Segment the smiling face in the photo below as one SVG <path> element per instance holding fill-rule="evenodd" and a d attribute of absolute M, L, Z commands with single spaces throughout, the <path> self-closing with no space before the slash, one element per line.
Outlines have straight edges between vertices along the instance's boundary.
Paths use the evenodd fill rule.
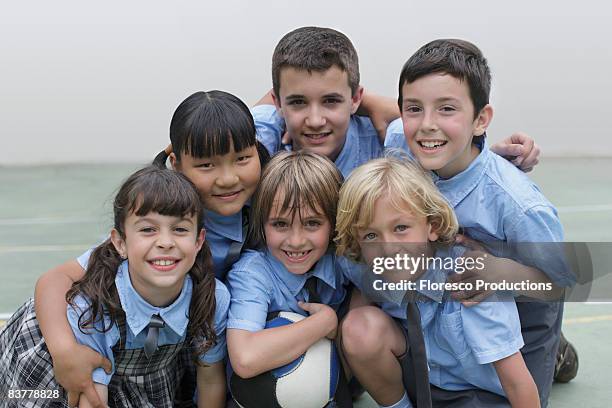
<path fill-rule="evenodd" d="M 287 131 L 291 137 L 296 150 L 301 149 L 325 155 L 332 161 L 336 159 L 344 145 L 351 115 L 356 111 L 361 101 L 363 91 L 361 87 L 352 95 L 347 73 L 335 65 L 323 72 L 302 70 L 289 67 L 281 69 L 279 95 L 273 95 L 278 112 L 285 119 Z"/>
<path fill-rule="evenodd" d="M 316 212 L 306 206 L 292 212 L 290 208 L 282 212 L 280 208 L 282 201 L 281 193 L 277 193 L 268 218 L 264 225 L 264 231 L 267 247 L 271 254 L 283 264 L 289 272 L 300 275 L 309 271 L 328 249 L 331 231 L 331 223 L 320 211 Z"/>
<path fill-rule="evenodd" d="M 180 293 L 183 286 L 184 278 L 194 264 L 196 256 L 204 241 L 204 230 L 198 233 L 197 218 L 195 216 L 184 217 L 166 216 L 151 212 L 143 216 L 139 216 L 132 213 L 126 218 L 124 227 L 125 239 L 114 229 L 111 233 L 111 238 L 116 249 L 123 257 L 127 257 L 131 282 L 135 290 L 149 303 L 156 306 L 166 306 L 176 299 Z"/>
<path fill-rule="evenodd" d="M 199 193 L 205 208 L 221 215 L 227 216 L 238 213 L 255 191 L 260 180 L 261 167 L 256 147 L 251 146 L 239 152 L 235 152 L 232 144 L 227 154 L 208 157 L 198 158 L 188 155 L 182 155 L 180 162 L 176 160 L 174 153 L 170 156 L 173 167 L 186 176 L 194 183 Z"/>
<path fill-rule="evenodd" d="M 449 178 L 463 171 L 479 155 L 479 148 L 472 143 L 473 136 L 480 136 L 484 133 L 492 117 L 492 108 L 487 104 L 475 118 L 473 105 L 466 82 L 447 74 L 433 73 L 420 78 L 411 83 L 405 83 L 402 87 L 403 102 L 401 113 L 406 140 L 412 152 L 425 169 L 434 171 L 442 177 Z"/>

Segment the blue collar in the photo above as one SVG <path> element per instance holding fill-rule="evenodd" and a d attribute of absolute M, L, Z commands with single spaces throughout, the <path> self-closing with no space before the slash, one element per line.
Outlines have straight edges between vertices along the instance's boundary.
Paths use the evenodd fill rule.
<path fill-rule="evenodd" d="M 454 270 L 433 268 L 428 270 L 421 276 L 417 282 L 419 286 L 419 281 L 428 281 L 431 283 L 437 283 L 441 284 L 447 281 L 448 276 L 454 272 Z M 439 248 L 433 257 L 445 259 L 450 257 L 454 260 L 463 254 L 466 250 L 464 247 L 456 245 L 449 248 Z M 445 290 L 441 289 L 425 288 L 422 290 L 417 285 L 417 292 L 438 303 L 441 303 L 444 298 Z M 443 266 L 446 262 L 442 262 Z"/>
<path fill-rule="evenodd" d="M 211 232 L 237 242 L 243 242 L 242 231 L 242 210 L 236 213 L 228 216 L 224 216 L 209 210 L 204 210 L 204 226 L 207 232 Z"/>
<path fill-rule="evenodd" d="M 335 256 L 328 252 L 315 264 L 314 268 L 302 275 L 294 274 L 288 271 L 282 263 L 278 260 L 266 249 L 265 252 L 265 257 L 271 265 L 273 271 L 291 292 L 294 297 L 302 290 L 307 279 L 312 276 L 315 276 L 321 280 L 333 289 L 336 290 L 336 279 Z"/>
<path fill-rule="evenodd" d="M 188 313 L 192 292 L 192 282 L 190 276 L 186 276 L 184 282 L 183 287 L 179 296 L 172 304 L 166 307 L 162 308 L 151 305 L 142 298 L 132 285 L 128 269 L 128 261 L 126 260 L 119 267 L 116 275 L 115 282 L 121 303 L 126 316 L 126 322 L 136 337 L 150 322 L 151 316 L 159 314 L 167 325 L 179 336 L 184 335 L 188 324 Z"/>
<path fill-rule="evenodd" d="M 355 131 L 356 124 L 353 118 L 352 114 L 347 131 L 344 144 L 338 156 L 334 162 L 339 169 L 343 169 L 352 162 L 354 162 L 360 157 L 359 153 L 360 145 L 358 135 L 356 129 Z"/>
<path fill-rule="evenodd" d="M 470 165 L 464 170 L 458 174 L 448 179 L 443 179 L 435 174 L 433 176 L 434 182 L 440 191 L 448 201 L 453 208 L 457 206 L 480 182 L 484 175 L 489 162 L 492 158 L 493 153 L 488 149 L 485 142 L 483 142 L 480 153 Z"/>
<path fill-rule="evenodd" d="M 431 283 L 442 283 L 446 282 L 447 274 L 444 270 L 434 268 L 427 271 L 418 279 L 417 284 L 418 285 L 420 284 L 420 281 L 427 281 Z M 440 304 L 443 299 L 444 293 L 445 291 L 441 289 L 435 289 L 429 288 L 420 289 L 417 285 L 417 292 L 434 301 Z"/>

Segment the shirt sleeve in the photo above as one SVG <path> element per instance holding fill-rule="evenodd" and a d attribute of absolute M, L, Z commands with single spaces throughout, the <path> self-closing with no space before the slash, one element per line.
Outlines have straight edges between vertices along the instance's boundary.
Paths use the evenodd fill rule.
<path fill-rule="evenodd" d="M 216 307 L 214 321 L 214 328 L 216 336 L 216 344 L 204 354 L 200 356 L 200 361 L 206 364 L 213 364 L 223 359 L 227 355 L 226 334 L 227 317 L 230 301 L 230 295 L 228 289 L 220 281 L 216 280 L 216 287 L 215 291 L 216 301 Z"/>
<path fill-rule="evenodd" d="M 515 302 L 509 293 L 496 292 L 484 301 L 471 307 L 461 306 L 461 316 L 464 336 L 468 345 L 479 364 L 487 364 L 500 360 L 513 354 L 520 350 L 524 346 L 518 313 Z"/>
<path fill-rule="evenodd" d="M 263 144 L 271 155 L 281 150 L 281 139 L 285 129 L 285 123 L 283 118 L 278 114 L 274 105 L 257 105 L 250 110 L 255 123 L 257 139 Z"/>
<path fill-rule="evenodd" d="M 79 317 L 88 306 L 88 302 L 83 298 L 78 295 L 75 299 L 75 305 L 69 305 L 67 309 L 67 317 L 72 329 L 77 342 L 81 344 L 89 347 L 111 361 L 112 367 L 112 373 L 107 375 L 103 368 L 95 368 L 92 374 L 93 381 L 100 384 L 108 385 L 115 370 L 114 357 L 112 351 L 112 347 L 119 341 L 119 334 L 116 325 L 113 325 L 109 331 L 102 332 L 103 325 L 108 327 L 110 321 L 106 316 L 103 322 L 96 322 L 95 328 L 83 329 L 79 329 Z"/>
<path fill-rule="evenodd" d="M 557 286 L 566 287 L 574 285 L 576 281 L 576 277 L 569 267 L 565 255 L 563 239 L 563 231 L 561 223 L 554 208 L 548 205 L 535 205 L 513 218 L 507 231 L 507 240 L 511 245 L 511 251 L 516 254 L 517 261 L 523 264 L 537 268 L 548 276 Z"/>
<path fill-rule="evenodd" d="M 264 329 L 268 311 L 271 301 L 271 294 L 268 287 L 270 285 L 266 281 L 267 271 L 263 269 L 264 265 L 258 262 L 250 262 L 246 264 L 242 263 L 230 270 L 227 278 L 227 282 L 231 296 L 231 300 L 228 315 L 227 329 L 241 329 L 254 332 Z"/>
<path fill-rule="evenodd" d="M 388 125 L 385 138 L 384 145 L 385 149 L 399 149 L 403 150 L 407 152 L 409 151 L 404 135 L 403 128 L 403 124 L 401 118 L 397 118 Z"/>
<path fill-rule="evenodd" d="M 98 243 L 98 244 L 93 246 L 85 252 L 78 257 L 76 259 L 83 269 L 86 270 L 90 259 L 91 255 L 96 248 L 102 244 L 108 239 L 110 238 L 110 235 L 109 235 Z"/>
<path fill-rule="evenodd" d="M 345 257 L 337 257 L 337 263 L 342 273 L 342 284 L 347 284 L 345 283 L 351 282 L 361 290 L 361 281 L 362 275 L 365 271 L 365 266 L 352 261 Z"/>
<path fill-rule="evenodd" d="M 80 266 L 85 270 L 87 269 L 89 261 L 95 247 L 92 247 L 78 257 L 76 259 Z"/>

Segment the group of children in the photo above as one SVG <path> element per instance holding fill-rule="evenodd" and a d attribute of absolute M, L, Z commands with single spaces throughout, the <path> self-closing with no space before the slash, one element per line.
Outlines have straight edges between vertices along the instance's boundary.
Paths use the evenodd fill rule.
<path fill-rule="evenodd" d="M 399 81 L 399 116 L 394 102 L 365 93 L 360 84 L 357 53 L 347 37 L 331 28 L 303 27 L 286 34 L 275 48 L 272 64 L 273 91 L 251 110 L 235 96 L 220 91 L 198 92 L 186 98 L 175 111 L 170 126 L 171 152 L 161 153 L 152 165 L 133 174 L 120 188 L 114 203 L 114 226 L 108 239 L 96 248 L 44 274 L 37 283 L 35 297 L 15 313 L 0 335 L 1 389 L 59 389 L 60 398 L 31 400 L 33 406 L 193 406 L 226 406 L 226 361 L 236 375 L 247 379 L 291 362 L 324 336 L 336 340 L 342 358 L 345 380 L 361 384 L 381 407 L 437 406 L 546 407 L 559 343 L 562 302 L 556 301 L 515 302 L 512 293 L 421 291 L 397 299 L 371 297 L 364 277 L 374 256 L 390 255 L 384 244 L 415 244 L 425 254 L 456 257 L 485 250 L 471 242 L 555 242 L 564 240 L 556 211 L 524 173 L 498 154 L 511 155 L 528 171 L 537 161 L 538 151 L 532 140 L 521 135 L 489 147 L 484 136 L 493 114 L 489 101 L 490 74 L 485 58 L 473 44 L 458 40 L 437 40 L 423 46 L 404 64 Z M 571 277 L 548 271 L 546 260 L 531 266 L 487 253 L 485 279 L 528 280 L 552 283 L 555 288 L 572 285 Z M 307 317 L 286 327 L 264 328 L 269 312 L 292 311 Z M 458 278 L 450 270 L 420 270 L 412 276 L 441 282 Z M 436 242 L 453 243 L 460 227 L 467 247 L 433 248 Z M 408 153 L 384 158 L 383 149 L 395 147 Z M 172 169 L 165 168 L 168 155 Z"/>

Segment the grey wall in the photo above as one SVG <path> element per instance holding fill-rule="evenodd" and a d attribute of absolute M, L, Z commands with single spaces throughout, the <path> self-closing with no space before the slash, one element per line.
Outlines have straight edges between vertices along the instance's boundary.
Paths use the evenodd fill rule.
<path fill-rule="evenodd" d="M 57 162 L 146 161 L 169 142 L 167 132 L 172 111 L 183 98 L 197 90 L 222 89 L 236 94 L 251 105 L 271 86 L 270 65 L 272 49 L 285 32 L 302 25 L 334 26 L 351 37 L 360 54 L 363 86 L 373 91 L 395 97 L 397 76 L 404 61 L 423 43 L 438 37 L 461 37 L 475 42 L 488 57 L 494 76 L 493 102 L 496 113 L 489 135 L 495 140 L 521 129 L 534 136 L 546 155 L 612 156 L 612 143 L 610 130 L 612 81 L 609 75 L 612 6 L 596 0 L 567 3 L 517 0 L 512 2 L 476 1 L 383 1 L 313 0 L 306 2 L 229 0 L 214 2 L 188 0 L 179 2 L 144 1 L 70 2 L 4 2 L 0 12 L 0 164 L 23 164 Z"/>

